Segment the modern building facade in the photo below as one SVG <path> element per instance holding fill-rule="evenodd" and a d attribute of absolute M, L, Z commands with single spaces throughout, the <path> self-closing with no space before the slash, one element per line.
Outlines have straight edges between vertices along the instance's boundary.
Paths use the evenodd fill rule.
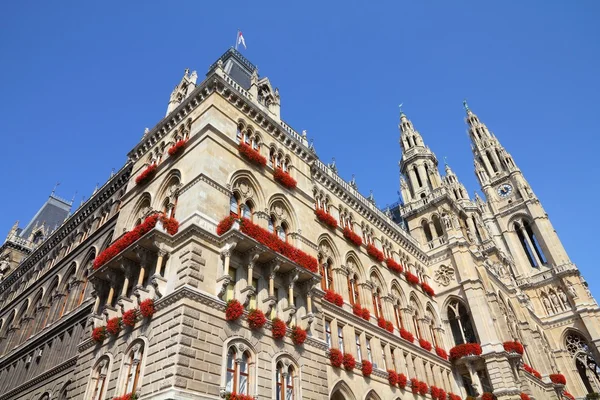
<path fill-rule="evenodd" d="M 202 82 L 189 69 L 171 94 L 166 115 L 128 154 L 128 162 L 76 210 L 53 194 L 29 224 L 12 228 L 0 250 L 0 400 L 111 399 L 134 393 L 142 399 L 216 399 L 238 394 L 260 399 L 423 399 L 476 396 L 492 393 L 499 399 L 559 399 L 599 392 L 599 309 L 577 267 L 570 260 L 541 203 L 506 148 L 465 103 L 467 129 L 472 142 L 475 171 L 486 199 L 472 198 L 448 165 L 441 176 L 437 159 L 405 113 L 400 116 L 400 187 L 404 202 L 384 211 L 358 192 L 356 184 L 339 178 L 335 165 L 322 163 L 305 136 L 281 120 L 279 90 L 237 51 L 231 48 L 213 64 Z M 248 313 L 257 308 L 268 318 L 264 327 L 251 329 Z M 244 308 L 241 318 L 227 321 L 235 306 L 234 299 Z M 279 319 L 286 324 L 285 338 L 273 338 Z M 152 301 L 155 314 L 143 319 L 139 310 L 147 306 Z M 115 331 L 101 340 L 91 338 L 114 328 L 116 318 L 123 318 Z M 301 330 L 308 334 L 302 345 L 292 341 Z M 395 373 L 408 379 L 406 386 L 393 382 Z M 125 326 L 132 310 L 138 310 L 133 326 Z M 341 354 L 344 362 L 340 368 L 333 365 Z"/>

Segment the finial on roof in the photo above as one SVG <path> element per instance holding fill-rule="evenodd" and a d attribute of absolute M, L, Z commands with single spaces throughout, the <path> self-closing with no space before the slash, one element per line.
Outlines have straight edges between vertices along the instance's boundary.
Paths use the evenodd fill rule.
<path fill-rule="evenodd" d="M 355 174 L 352 174 L 352 178 L 349 184 L 350 184 L 350 186 L 356 190 L 357 190 L 357 185 L 356 181 Z"/>
<path fill-rule="evenodd" d="M 464 99 L 463 102 L 463 106 L 466 112 L 468 113 L 470 110 L 470 108 L 469 107 L 466 99 Z"/>
<path fill-rule="evenodd" d="M 332 157 L 332 162 L 333 163 L 329 164 L 330 169 L 335 173 L 337 173 L 337 169 L 335 159 L 335 157 Z"/>
<path fill-rule="evenodd" d="M 189 68 L 185 68 L 184 72 L 186 77 L 187 75 L 188 77 L 190 70 Z"/>
<path fill-rule="evenodd" d="M 51 193 L 51 195 L 52 197 L 55 193 L 57 188 L 60 184 L 60 182 L 57 182 L 54 187 Z"/>
<path fill-rule="evenodd" d="M 305 138 L 307 137 L 307 130 L 303 130 L 302 133 L 302 137 Z"/>
<path fill-rule="evenodd" d="M 111 170 L 110 178 L 111 178 L 115 175 L 115 171 L 114 166 Z"/>
<path fill-rule="evenodd" d="M 405 116 L 405 115 L 402 109 L 403 105 L 403 103 L 400 103 L 399 106 L 400 113 L 400 117 Z"/>
<path fill-rule="evenodd" d="M 76 196 L 77 195 L 77 191 L 76 190 L 71 200 L 71 204 L 73 204 Z"/>
<path fill-rule="evenodd" d="M 374 190 L 370 189 L 370 193 L 368 197 L 368 201 L 369 201 L 373 204 L 375 204 L 375 201 L 373 191 Z"/>
<path fill-rule="evenodd" d="M 314 145 L 314 139 L 311 138 L 309 146 L 309 149 L 313 154 L 317 152 L 316 151 Z"/>

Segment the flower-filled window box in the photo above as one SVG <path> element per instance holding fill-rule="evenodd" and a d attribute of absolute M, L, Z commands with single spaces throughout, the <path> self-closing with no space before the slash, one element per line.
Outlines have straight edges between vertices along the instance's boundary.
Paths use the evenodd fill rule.
<path fill-rule="evenodd" d="M 496 400 L 496 396 L 492 393 L 488 392 L 482 393 L 481 400 Z"/>
<path fill-rule="evenodd" d="M 275 180 L 283 186 L 289 189 L 295 189 L 297 185 L 297 181 L 291 177 L 289 173 L 284 171 L 280 168 L 276 168 L 273 175 Z"/>
<path fill-rule="evenodd" d="M 229 231 L 233 225 L 237 217 L 233 215 L 230 215 L 221 220 L 217 226 L 216 231 L 217 235 L 220 236 Z"/>
<path fill-rule="evenodd" d="M 393 370 L 388 370 L 388 381 L 391 386 L 396 386 L 398 383 L 398 374 Z"/>
<path fill-rule="evenodd" d="M 282 320 L 278 318 L 274 318 L 272 322 L 272 335 L 274 339 L 280 339 L 284 338 L 286 333 L 287 329 L 286 323 Z"/>
<path fill-rule="evenodd" d="M 516 353 L 522 355 L 523 355 L 524 351 L 523 345 L 517 341 L 509 341 L 503 343 L 504 350 L 509 353 Z"/>
<path fill-rule="evenodd" d="M 265 325 L 266 321 L 266 317 L 264 313 L 260 310 L 258 309 L 253 309 L 249 311 L 247 319 L 248 319 L 248 322 L 250 329 L 255 330 L 262 328 Z"/>
<path fill-rule="evenodd" d="M 329 356 L 330 362 L 332 366 L 337 368 L 341 367 L 341 366 L 343 362 L 343 356 L 342 352 L 338 349 L 330 349 L 329 352 Z"/>
<path fill-rule="evenodd" d="M 393 333 L 394 328 L 392 322 L 390 321 L 388 321 L 381 317 L 379 317 L 378 320 L 378 325 L 379 327 L 387 330 L 388 332 Z"/>
<path fill-rule="evenodd" d="M 353 313 L 367 321 L 370 320 L 370 312 L 367 308 L 363 308 L 360 304 L 354 304 L 353 307 Z"/>
<path fill-rule="evenodd" d="M 356 246 L 359 247 L 362 245 L 362 238 L 347 227 L 343 229 L 343 236 L 349 241 Z"/>
<path fill-rule="evenodd" d="M 422 338 L 420 338 L 419 341 L 419 346 L 428 351 L 431 351 L 432 349 L 432 344 L 428 341 Z"/>
<path fill-rule="evenodd" d="M 431 396 L 433 400 L 446 400 L 447 398 L 446 392 L 442 389 L 435 386 L 431 386 L 430 389 Z"/>
<path fill-rule="evenodd" d="M 563 396 L 566 397 L 571 400 L 575 400 L 575 397 L 573 395 L 566 391 L 563 391 Z"/>
<path fill-rule="evenodd" d="M 122 320 L 121 321 L 123 325 L 127 327 L 131 327 L 135 326 L 136 321 L 137 317 L 137 311 L 136 309 L 132 309 L 124 312 L 122 316 Z"/>
<path fill-rule="evenodd" d="M 373 366 L 371 362 L 367 360 L 363 360 L 361 364 L 361 369 L 363 376 L 368 377 L 372 374 L 373 368 Z"/>
<path fill-rule="evenodd" d="M 225 396 L 225 400 L 253 400 L 255 399 L 254 396 L 242 394 L 238 394 L 234 392 L 232 393 L 226 393 Z"/>
<path fill-rule="evenodd" d="M 414 335 L 410 332 L 402 328 L 400 330 L 400 336 L 404 339 L 412 343 L 414 342 Z"/>
<path fill-rule="evenodd" d="M 530 374 L 531 374 L 537 378 L 540 379 L 542 378 L 540 373 L 536 370 L 527 364 L 523 364 L 523 369 Z"/>
<path fill-rule="evenodd" d="M 227 322 L 228 321 L 234 321 L 238 319 L 243 315 L 244 309 L 242 305 L 238 300 L 234 299 L 232 299 L 227 302 L 225 313 Z"/>
<path fill-rule="evenodd" d="M 425 396 L 428 393 L 429 389 L 429 388 L 426 382 L 420 381 L 418 387 L 418 392 L 421 396 Z"/>
<path fill-rule="evenodd" d="M 103 325 L 102 327 L 98 327 L 92 330 L 92 338 L 96 343 L 103 342 L 106 338 L 106 329 Z"/>
<path fill-rule="evenodd" d="M 324 300 L 325 300 L 340 307 L 342 307 L 344 303 L 343 297 L 339 294 L 332 290 L 328 289 L 325 290 Z"/>
<path fill-rule="evenodd" d="M 482 354 L 482 350 L 480 344 L 476 343 L 464 343 L 466 344 L 461 344 L 454 347 L 450 350 L 450 360 L 454 360 L 459 359 L 466 356 L 478 356 Z"/>
<path fill-rule="evenodd" d="M 148 166 L 135 178 L 136 185 L 143 185 L 150 181 L 154 176 L 156 173 L 157 169 L 157 165 L 156 164 L 152 164 Z"/>
<path fill-rule="evenodd" d="M 315 209 L 315 216 L 316 214 L 318 220 L 329 226 L 329 227 L 333 229 L 337 228 L 338 224 L 336 219 L 331 215 L 325 211 L 321 209 L 317 209 L 316 211 Z"/>
<path fill-rule="evenodd" d="M 182 153 L 186 146 L 187 142 L 187 140 L 179 140 L 172 146 L 168 149 L 168 152 L 169 156 L 174 157 L 178 156 Z"/>
<path fill-rule="evenodd" d="M 380 262 L 381 262 L 385 259 L 383 252 L 376 248 L 373 244 L 369 244 L 367 247 L 367 252 L 371 257 Z"/>
<path fill-rule="evenodd" d="M 403 268 L 401 265 L 391 258 L 387 258 L 385 261 L 388 268 L 393 271 L 399 274 L 403 272 Z"/>
<path fill-rule="evenodd" d="M 453 393 L 449 393 L 448 396 L 448 400 L 462 400 L 462 398 L 460 396 Z"/>
<path fill-rule="evenodd" d="M 550 380 L 555 384 L 562 385 L 566 385 L 566 379 L 564 375 L 560 374 L 550 374 Z"/>
<path fill-rule="evenodd" d="M 433 288 L 428 284 L 426 282 L 422 282 L 421 285 L 422 288 L 425 293 L 431 297 L 433 297 L 435 296 L 435 292 Z"/>
<path fill-rule="evenodd" d="M 343 355 L 343 365 L 346 370 L 350 371 L 354 369 L 356 365 L 356 362 L 352 354 L 348 353 L 347 353 Z"/>
<path fill-rule="evenodd" d="M 436 354 L 441 358 L 445 360 L 449 359 L 448 358 L 448 355 L 444 348 L 438 347 L 436 347 Z"/>
<path fill-rule="evenodd" d="M 144 222 L 137 226 L 132 230 L 126 233 L 118 239 L 103 251 L 94 259 L 93 266 L 94 270 L 99 268 L 114 257 L 139 239 L 155 227 L 158 220 L 160 219 L 169 234 L 174 235 L 177 231 L 179 225 L 177 221 L 172 218 L 167 218 L 162 214 L 157 213 L 147 217 Z"/>
<path fill-rule="evenodd" d="M 419 278 L 415 275 L 408 271 L 407 271 L 405 275 L 408 283 L 414 285 L 418 285 L 420 281 L 419 282 Z"/>
<path fill-rule="evenodd" d="M 240 143 L 238 149 L 240 154 L 253 164 L 263 168 L 267 163 L 267 159 L 259 153 L 259 151 L 253 149 L 252 147 L 245 143 Z"/>
<path fill-rule="evenodd" d="M 146 299 L 140 303 L 140 314 L 141 314 L 143 318 L 151 318 L 154 314 L 156 310 L 155 311 L 154 301 L 151 299 Z"/>
<path fill-rule="evenodd" d="M 137 400 L 139 397 L 137 393 L 130 393 L 123 395 L 124 396 L 115 397 L 111 400 Z"/>
<path fill-rule="evenodd" d="M 121 330 L 121 318 L 117 317 L 116 317 L 109 319 L 106 326 L 106 332 L 111 335 L 114 336 L 118 336 L 118 335 Z"/>
<path fill-rule="evenodd" d="M 520 396 L 521 400 L 531 400 L 529 395 L 528 395 L 525 393 L 521 393 Z"/>
<path fill-rule="evenodd" d="M 302 345 L 305 341 L 307 337 L 307 331 L 297 326 L 293 328 L 291 336 L 292 340 L 295 345 Z"/>
<path fill-rule="evenodd" d="M 398 387 L 404 390 L 408 382 L 408 380 L 407 376 L 402 373 L 398 374 Z"/>

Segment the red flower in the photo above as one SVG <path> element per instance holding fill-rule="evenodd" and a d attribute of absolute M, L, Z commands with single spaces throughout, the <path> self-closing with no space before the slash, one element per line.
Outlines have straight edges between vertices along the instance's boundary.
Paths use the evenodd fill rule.
<path fill-rule="evenodd" d="M 536 370 L 527 364 L 523 364 L 523 369 L 527 372 L 535 376 L 536 378 L 541 379 L 541 374 Z"/>
<path fill-rule="evenodd" d="M 402 328 L 400 330 L 400 336 L 404 339 L 412 343 L 413 341 L 414 343 L 414 335 L 410 332 Z"/>
<path fill-rule="evenodd" d="M 433 297 L 435 296 L 435 292 L 431 286 L 425 282 L 422 282 L 421 285 L 422 288 L 425 293 L 431 297 Z"/>
<path fill-rule="evenodd" d="M 307 331 L 297 326 L 293 328 L 291 336 L 292 340 L 295 345 L 302 345 L 305 341 L 307 337 Z"/>
<path fill-rule="evenodd" d="M 273 234 L 253 223 L 244 217 L 241 221 L 240 228 L 243 233 L 253 238 L 277 253 L 281 254 L 302 267 L 314 273 L 318 272 L 318 262 L 316 258 L 307 254 L 304 252 L 283 241 Z"/>
<path fill-rule="evenodd" d="M 111 335 L 114 336 L 118 336 L 118 335 L 121 330 L 121 318 L 119 317 L 115 317 L 110 319 L 109 319 L 106 326 L 106 332 Z"/>
<path fill-rule="evenodd" d="M 272 322 L 272 335 L 274 339 L 281 339 L 285 337 L 287 329 L 285 322 L 278 318 L 274 318 Z"/>
<path fill-rule="evenodd" d="M 465 356 L 474 355 L 479 356 L 482 352 L 481 346 L 477 343 L 467 343 L 465 344 L 461 344 L 454 347 L 450 350 L 450 360 L 455 360 L 461 358 Z"/>
<path fill-rule="evenodd" d="M 391 321 L 385 321 L 385 328 L 388 332 L 393 333 L 394 329 L 394 327 Z"/>
<path fill-rule="evenodd" d="M 324 300 L 325 300 L 340 307 L 343 306 L 344 302 L 343 297 L 332 290 L 330 289 L 326 289 L 325 292 Z"/>
<path fill-rule="evenodd" d="M 362 309 L 362 312 L 361 317 L 365 320 L 369 321 L 370 319 L 370 313 L 369 309 L 365 307 L 365 308 Z"/>
<path fill-rule="evenodd" d="M 383 317 L 378 317 L 377 322 L 378 320 L 378 326 L 381 328 L 385 329 L 386 321 Z"/>
<path fill-rule="evenodd" d="M 436 354 L 440 357 L 446 360 L 448 359 L 448 355 L 446 351 L 442 348 L 440 347 L 436 347 Z"/>
<path fill-rule="evenodd" d="M 124 326 L 131 327 L 135 326 L 136 319 L 137 315 L 137 310 L 135 309 L 130 309 L 132 310 L 125 311 L 122 316 L 122 322 Z"/>
<path fill-rule="evenodd" d="M 240 394 L 234 392 L 232 393 L 226 393 L 225 398 L 225 400 L 254 400 L 254 397 L 250 395 Z"/>
<path fill-rule="evenodd" d="M 368 244 L 370 245 L 367 245 L 367 252 L 371 257 L 380 262 L 382 262 L 385 258 L 383 253 L 372 244 Z"/>
<path fill-rule="evenodd" d="M 154 315 L 155 311 L 154 302 L 152 299 L 146 299 L 140 303 L 140 312 L 143 318 L 150 318 Z"/>
<path fill-rule="evenodd" d="M 343 233 L 344 237 L 356 246 L 358 247 L 362 245 L 362 238 L 358 235 L 350 230 L 351 229 L 347 227 L 343 229 Z"/>
<path fill-rule="evenodd" d="M 142 185 L 146 183 L 151 180 L 154 176 L 156 172 L 157 168 L 157 164 L 152 164 L 148 166 L 135 178 L 136 185 Z"/>
<path fill-rule="evenodd" d="M 227 321 L 234 321 L 241 317 L 243 314 L 244 310 L 243 306 L 238 300 L 234 299 L 227 301 L 226 309 L 225 312 Z"/>
<path fill-rule="evenodd" d="M 431 351 L 432 349 L 432 344 L 428 341 L 424 339 L 420 338 L 419 341 L 419 345 L 424 349 L 428 351 Z"/>
<path fill-rule="evenodd" d="M 440 389 L 440 392 L 438 396 L 438 400 L 447 400 L 447 395 L 445 391 L 446 390 Z"/>
<path fill-rule="evenodd" d="M 113 400 L 136 400 L 138 399 L 138 395 L 135 393 L 129 393 L 122 396 L 113 398 Z"/>
<path fill-rule="evenodd" d="M 565 376 L 559 373 L 557 374 L 550 374 L 550 380 L 555 384 L 566 385 L 566 380 Z"/>
<path fill-rule="evenodd" d="M 169 156 L 177 156 L 182 153 L 186 146 L 187 142 L 187 140 L 179 140 L 172 146 L 168 149 L 168 152 Z"/>
<path fill-rule="evenodd" d="M 343 355 L 341 351 L 337 349 L 330 349 L 329 354 L 330 352 L 329 357 L 331 365 L 338 368 L 342 366 L 343 360 Z"/>
<path fill-rule="evenodd" d="M 229 231 L 233 225 L 236 219 L 236 216 L 232 215 L 230 215 L 221 220 L 217 226 L 216 232 L 218 236 L 220 236 Z"/>
<path fill-rule="evenodd" d="M 387 258 L 385 261 L 388 268 L 393 271 L 399 274 L 403 272 L 403 268 L 401 265 L 391 258 Z"/>
<path fill-rule="evenodd" d="M 406 274 L 405 274 L 407 282 L 410 284 L 414 285 L 418 285 L 419 283 L 419 278 L 415 275 L 408 271 L 406 271 Z"/>
<path fill-rule="evenodd" d="M 251 309 L 248 315 L 248 321 L 250 329 L 254 330 L 262 328 L 266 322 L 266 318 L 264 313 L 261 310 L 257 309 Z"/>
<path fill-rule="evenodd" d="M 102 327 L 98 327 L 92 330 L 92 339 L 96 342 L 101 342 L 105 340 L 106 336 L 106 329 L 103 325 Z"/>
<path fill-rule="evenodd" d="M 530 400 L 530 396 L 524 393 L 521 393 L 520 396 L 521 400 Z"/>
<path fill-rule="evenodd" d="M 355 368 L 356 362 L 352 354 L 348 353 L 347 353 L 343 355 L 343 364 L 345 369 L 349 371 L 353 370 Z"/>
<path fill-rule="evenodd" d="M 398 384 L 398 385 L 401 389 L 405 389 L 406 386 L 408 382 L 408 378 L 402 373 L 398 374 L 398 380 L 397 378 Z"/>
<path fill-rule="evenodd" d="M 574 396 L 568 392 L 567 391 L 563 391 L 563 396 L 564 396 L 570 399 L 571 400 L 575 400 Z"/>
<path fill-rule="evenodd" d="M 282 168 L 276 168 L 274 172 L 274 179 L 278 182 L 285 187 L 289 189 L 295 189 L 297 185 L 297 181 L 291 177 L 291 176 L 288 172 L 284 172 Z"/>
<path fill-rule="evenodd" d="M 360 304 L 356 303 L 353 306 L 353 313 L 358 316 L 360 317 L 362 314 L 362 310 L 363 310 Z"/>
<path fill-rule="evenodd" d="M 259 151 L 252 149 L 252 147 L 242 142 L 239 145 L 238 149 L 241 154 L 249 161 L 257 166 L 262 167 L 266 165 L 267 161 L 264 156 L 260 155 Z"/>
<path fill-rule="evenodd" d="M 523 355 L 524 351 L 523 345 L 517 341 L 509 341 L 502 344 L 506 352 L 511 353 L 517 353 L 521 355 Z"/>
<path fill-rule="evenodd" d="M 372 374 L 373 367 L 371 362 L 367 360 L 363 360 L 362 362 L 361 369 L 363 376 L 368 377 Z"/>
<path fill-rule="evenodd" d="M 438 399 L 440 393 L 440 389 L 435 386 L 431 386 L 430 391 L 432 399 L 437 400 L 437 397 Z"/>
<path fill-rule="evenodd" d="M 179 222 L 174 218 L 169 218 L 162 216 L 161 215 L 160 220 L 165 230 L 171 235 L 173 235 L 177 233 L 179 228 Z"/>
<path fill-rule="evenodd" d="M 448 394 L 449 400 L 462 400 L 460 396 L 453 393 Z"/>
<path fill-rule="evenodd" d="M 395 386 L 398 384 L 398 375 L 395 371 L 391 370 L 388 370 L 388 381 L 390 385 Z"/>
<path fill-rule="evenodd" d="M 491 393 L 490 392 L 486 392 L 481 396 L 481 400 L 495 400 L 495 396 Z"/>
<path fill-rule="evenodd" d="M 420 395 L 424 396 L 428 393 L 429 389 L 429 388 L 426 382 L 420 381 L 419 383 L 418 390 Z"/>
<path fill-rule="evenodd" d="M 410 383 L 411 381 L 411 390 L 413 394 L 417 394 L 419 390 L 419 386 L 420 382 L 417 378 L 411 378 Z"/>
<path fill-rule="evenodd" d="M 330 227 L 334 229 L 337 228 L 338 224 L 337 220 L 331 215 L 325 211 L 321 209 L 318 209 L 314 211 L 316 215 L 318 219 L 318 220 L 324 223 Z"/>

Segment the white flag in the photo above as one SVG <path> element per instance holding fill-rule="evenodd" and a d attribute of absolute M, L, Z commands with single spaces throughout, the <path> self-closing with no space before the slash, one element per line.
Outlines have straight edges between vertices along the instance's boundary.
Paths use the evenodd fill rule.
<path fill-rule="evenodd" d="M 241 44 L 243 45 L 246 50 L 247 48 L 245 42 L 245 40 L 241 31 L 238 31 L 238 38 L 237 45 Z"/>

